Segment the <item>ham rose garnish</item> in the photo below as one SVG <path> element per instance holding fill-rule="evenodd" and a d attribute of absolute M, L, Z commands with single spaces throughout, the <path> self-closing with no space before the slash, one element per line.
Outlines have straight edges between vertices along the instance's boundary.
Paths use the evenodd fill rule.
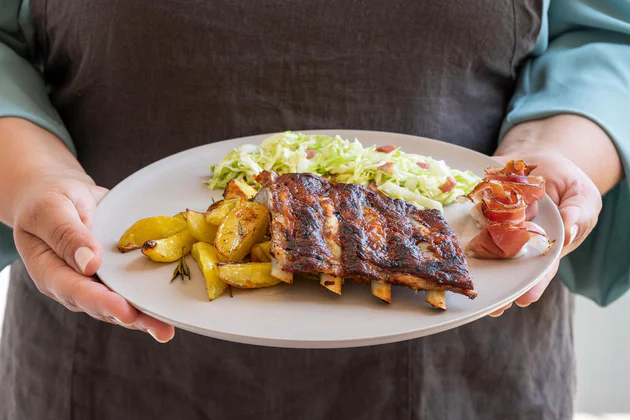
<path fill-rule="evenodd" d="M 512 160 L 506 164 L 505 168 L 495 167 L 486 168 L 484 179 L 488 181 L 493 180 L 501 182 L 507 190 L 509 189 L 521 195 L 526 205 L 532 207 L 527 209 L 527 220 L 531 220 L 537 215 L 537 205 L 534 203 L 545 195 L 545 181 L 543 176 L 530 176 L 530 172 L 536 168 L 536 166 L 528 166 L 523 160 Z"/>
<path fill-rule="evenodd" d="M 519 257 L 527 244 L 531 245 L 544 255 L 553 245 L 556 241 L 550 241 L 542 228 L 536 224 L 531 222 L 524 222 L 518 226 L 505 223 L 496 223 L 492 222 L 485 225 L 480 234 L 471 240 L 466 248 L 466 253 L 480 259 L 502 259 Z"/>
<path fill-rule="evenodd" d="M 526 220 L 526 205 L 521 195 L 509 189 L 505 189 L 502 183 L 497 181 L 483 181 L 475 187 L 468 197 L 475 205 L 471 211 L 471 214 L 481 229 L 487 222 L 506 223 L 514 225 L 518 225 Z"/>
<path fill-rule="evenodd" d="M 544 255 L 553 245 L 555 241 L 550 241 L 543 229 L 535 223 L 529 222 L 536 214 L 537 205 L 536 201 L 545 195 L 544 180 L 543 176 L 534 176 L 528 175 L 536 166 L 528 166 L 523 160 L 514 160 L 507 163 L 504 168 L 492 167 L 485 170 L 484 180 L 474 188 L 472 192 L 467 196 L 474 204 L 471 214 L 481 229 L 480 233 L 470 241 L 466 248 L 467 254 L 482 259 L 498 259 L 520 257 L 528 244 L 534 247 Z"/>

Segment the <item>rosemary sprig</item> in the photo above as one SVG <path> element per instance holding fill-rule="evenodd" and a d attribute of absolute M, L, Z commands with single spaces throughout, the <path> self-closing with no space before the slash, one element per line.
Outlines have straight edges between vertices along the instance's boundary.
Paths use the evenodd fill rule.
<path fill-rule="evenodd" d="M 231 285 L 228 285 L 229 295 L 232 299 L 233 298 L 232 287 Z"/>
<path fill-rule="evenodd" d="M 185 258 L 184 256 L 179 260 L 178 264 L 173 273 L 173 276 L 170 282 L 172 283 L 177 277 L 180 277 L 183 282 L 187 277 L 189 281 L 191 279 L 190 270 L 186 262 L 185 263 Z"/>
<path fill-rule="evenodd" d="M 243 229 L 240 219 L 238 222 L 238 230 L 239 236 L 242 236 L 243 234 Z"/>

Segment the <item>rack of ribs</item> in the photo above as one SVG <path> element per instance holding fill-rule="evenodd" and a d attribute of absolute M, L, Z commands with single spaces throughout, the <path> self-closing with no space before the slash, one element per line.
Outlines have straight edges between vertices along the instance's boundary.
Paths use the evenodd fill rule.
<path fill-rule="evenodd" d="M 417 291 L 440 292 L 451 291 L 474 299 L 476 295 L 463 251 L 454 233 L 438 210 L 421 210 L 402 200 L 389 198 L 356 184 L 331 183 L 319 176 L 306 173 L 278 175 L 272 172 L 262 172 L 256 179 L 263 187 L 253 199 L 266 205 L 271 213 L 272 266 L 275 276 L 287 282 L 292 282 L 293 273 L 320 277 L 322 285 L 340 294 L 342 279 L 349 279 L 362 284 L 372 284 L 372 293 L 389 303 L 391 285 L 406 286 Z"/>

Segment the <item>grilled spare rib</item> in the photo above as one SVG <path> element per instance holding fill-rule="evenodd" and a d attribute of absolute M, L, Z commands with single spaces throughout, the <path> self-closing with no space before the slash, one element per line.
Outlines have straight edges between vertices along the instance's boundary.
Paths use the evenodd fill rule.
<path fill-rule="evenodd" d="M 271 224 L 272 254 L 282 272 L 319 276 L 323 274 L 367 284 L 374 280 L 393 285 L 405 286 L 417 290 L 446 290 L 465 295 L 472 299 L 477 295 L 470 277 L 466 260 L 456 236 L 438 210 L 420 210 L 405 201 L 382 196 L 356 184 L 331 183 L 319 176 L 306 173 L 278 175 L 271 172 L 263 172 L 256 179 L 263 187 L 253 199 L 264 204 L 270 209 L 272 220 Z"/>

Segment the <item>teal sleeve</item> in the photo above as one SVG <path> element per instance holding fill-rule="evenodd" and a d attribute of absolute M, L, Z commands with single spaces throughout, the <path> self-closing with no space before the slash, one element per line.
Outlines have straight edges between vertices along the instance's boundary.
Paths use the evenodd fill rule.
<path fill-rule="evenodd" d="M 630 2 L 611 0 L 550 0 L 548 16 L 548 28 L 542 28 L 536 56 L 532 57 L 523 67 L 518 85 L 502 128 L 502 135 L 518 123 L 564 113 L 581 115 L 599 124 L 608 134 L 615 144 L 623 162 L 625 173 L 630 174 Z M 605 196 L 603 208 L 596 228 L 581 246 L 561 262 L 560 276 L 570 289 L 586 296 L 604 307 L 622 295 L 630 286 L 630 184 L 627 178 Z"/>
<path fill-rule="evenodd" d="M 37 58 L 33 40 L 33 31 L 30 21 L 28 0 L 0 0 L 0 117 L 18 117 L 26 119 L 51 132 L 58 137 L 74 152 L 74 148 L 69 135 L 56 111 L 50 102 L 42 76 L 34 64 Z M 13 244 L 11 230 L 0 223 L 0 270 L 18 257 Z"/>

